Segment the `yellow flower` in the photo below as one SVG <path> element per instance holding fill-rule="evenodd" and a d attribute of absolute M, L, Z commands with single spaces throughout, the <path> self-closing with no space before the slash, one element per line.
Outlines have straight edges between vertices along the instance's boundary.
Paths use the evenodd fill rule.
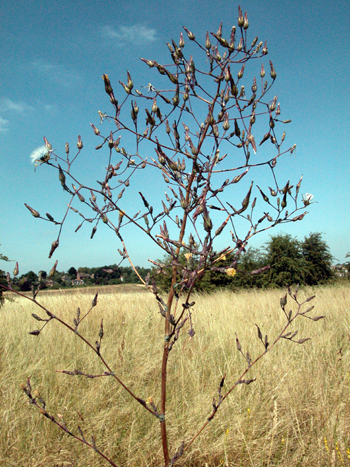
<path fill-rule="evenodd" d="M 236 270 L 233 268 L 229 268 L 226 270 L 226 274 L 231 277 L 234 277 L 236 274 Z"/>
<path fill-rule="evenodd" d="M 191 254 L 193 253 L 185 253 L 184 255 L 187 261 L 188 262 L 189 262 L 193 255 Z"/>

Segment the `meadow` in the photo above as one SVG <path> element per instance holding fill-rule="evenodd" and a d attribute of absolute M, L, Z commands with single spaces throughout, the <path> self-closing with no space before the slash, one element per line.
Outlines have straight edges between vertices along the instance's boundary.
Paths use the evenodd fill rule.
<path fill-rule="evenodd" d="M 325 319 L 315 322 L 301 317 L 293 323 L 293 330 L 299 329 L 298 338 L 312 338 L 302 345 L 294 344 L 283 339 L 254 366 L 248 376 L 257 380 L 249 385 L 240 384 L 222 404 L 216 416 L 176 465 L 192 467 L 245 466 L 258 467 L 291 466 L 350 466 L 350 286 L 304 289 L 299 292 L 299 299 L 315 294 L 313 316 L 326 315 Z M 49 412 L 65 422 L 73 432 L 80 426 L 88 440 L 93 434 L 97 446 L 119 466 L 161 467 L 163 463 L 159 423 L 137 403 L 110 377 L 89 378 L 64 374 L 55 370 L 78 370 L 92 374 L 102 374 L 104 370 L 100 362 L 76 335 L 52 320 L 39 336 L 28 335 L 40 325 L 30 314 L 43 315 L 37 307 L 24 298 L 15 297 L 0 309 L 1 324 L 0 329 L 0 467 L 101 467 L 108 464 L 91 450 L 72 439 L 31 406 L 20 386 L 30 375 L 32 387 L 40 392 Z M 247 364 L 236 348 L 235 336 L 237 332 L 243 350 L 254 358 L 264 349 L 257 337 L 256 323 L 271 342 L 284 325 L 285 317 L 279 305 L 283 290 L 237 292 L 219 291 L 211 295 L 202 294 L 194 297 L 193 325 L 196 333 L 192 338 L 184 331 L 171 351 L 168 369 L 169 392 L 167 417 L 171 452 L 175 452 L 182 440 L 190 439 L 211 413 L 213 396 L 217 398 L 218 385 L 226 372 L 225 389 L 236 381 Z M 152 397 L 156 405 L 159 401 L 161 364 L 164 335 L 164 322 L 152 295 L 135 288 L 115 288 L 107 290 L 99 289 L 98 303 L 81 326 L 80 332 L 95 342 L 103 319 L 105 335 L 102 342 L 101 353 L 121 379 L 142 399 Z M 50 311 L 72 323 L 78 306 L 84 313 L 91 305 L 94 291 L 44 293 L 39 299 Z"/>

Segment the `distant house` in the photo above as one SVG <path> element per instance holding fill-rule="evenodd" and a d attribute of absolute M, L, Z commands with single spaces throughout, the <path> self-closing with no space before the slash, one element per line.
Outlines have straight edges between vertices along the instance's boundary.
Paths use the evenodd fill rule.
<path fill-rule="evenodd" d="M 47 279 L 49 280 L 46 280 L 45 285 L 48 287 L 54 287 L 52 286 L 57 285 L 59 284 L 55 281 L 51 279 Z"/>
<path fill-rule="evenodd" d="M 349 275 L 349 271 L 346 264 L 337 264 L 336 265 L 332 265 L 331 268 L 337 277 L 346 277 Z"/>
<path fill-rule="evenodd" d="M 71 277 L 68 275 L 63 275 L 61 278 L 62 281 L 66 283 L 70 283 L 71 281 Z"/>
<path fill-rule="evenodd" d="M 81 273 L 77 272 L 77 276 L 76 279 L 72 280 L 71 284 L 74 286 L 83 285 L 84 285 L 84 282 L 82 278 L 80 277 L 84 274 L 80 274 Z M 85 273 L 85 276 L 89 276 L 90 275 L 86 275 Z"/>

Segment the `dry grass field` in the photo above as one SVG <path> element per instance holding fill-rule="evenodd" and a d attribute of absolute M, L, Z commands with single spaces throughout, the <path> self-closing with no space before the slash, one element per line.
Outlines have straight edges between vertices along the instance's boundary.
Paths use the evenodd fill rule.
<path fill-rule="evenodd" d="M 239 385 L 223 403 L 214 419 L 181 459 L 178 465 L 187 467 L 246 466 L 251 467 L 350 466 L 350 286 L 300 291 L 300 299 L 316 293 L 314 315 L 326 315 L 326 319 L 315 322 L 300 317 L 293 325 L 293 330 L 299 329 L 298 338 L 312 337 L 300 346 L 283 340 L 251 369 L 251 376 L 257 380 L 249 385 Z M 31 406 L 20 386 L 30 376 L 33 389 L 37 389 L 46 402 L 48 411 L 56 417 L 63 416 L 68 428 L 75 432 L 79 424 L 88 440 L 93 435 L 99 448 L 121 467 L 163 467 L 159 423 L 139 405 L 110 377 L 89 379 L 81 376 L 70 376 L 55 371 L 78 369 L 86 373 L 101 374 L 104 370 L 99 360 L 80 340 L 57 322 L 51 321 L 38 338 L 27 334 L 40 324 L 32 318 L 31 313 L 44 315 L 26 299 L 17 297 L 0 308 L 0 467 L 100 467 L 109 465 L 91 450 L 73 440 Z M 169 392 L 167 417 L 172 455 L 182 441 L 190 439 L 212 411 L 212 399 L 217 396 L 218 385 L 223 375 L 227 373 L 224 389 L 235 382 L 246 365 L 236 346 L 235 332 L 239 337 L 243 350 L 254 358 L 264 349 L 257 337 L 256 322 L 271 342 L 282 327 L 285 319 L 279 303 L 284 291 L 255 291 L 235 293 L 219 291 L 215 294 L 196 296 L 193 317 L 195 335 L 191 340 L 185 330 L 171 352 L 168 370 Z M 81 326 L 80 332 L 95 342 L 103 318 L 105 335 L 102 341 L 101 353 L 119 376 L 141 398 L 153 397 L 155 404 L 159 403 L 164 320 L 159 313 L 153 297 L 136 288 L 131 293 L 125 288 L 99 292 L 98 304 Z M 83 313 L 89 309 L 94 294 L 83 291 L 75 293 L 60 292 L 43 294 L 39 300 L 51 311 L 73 323 L 78 305 Z"/>

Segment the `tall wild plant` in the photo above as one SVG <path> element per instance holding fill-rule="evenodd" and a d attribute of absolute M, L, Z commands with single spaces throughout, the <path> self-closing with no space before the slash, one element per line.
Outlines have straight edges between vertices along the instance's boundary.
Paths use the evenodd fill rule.
<path fill-rule="evenodd" d="M 82 184 L 73 172 L 73 164 L 82 153 L 83 143 L 78 136 L 77 151 L 73 155 L 67 142 L 64 155 L 53 150 L 45 137 L 46 153 L 36 161 L 36 166 L 45 166 L 56 171 L 69 203 L 63 219 L 58 221 L 50 214 L 43 218 L 38 211 L 26 205 L 33 216 L 58 225 L 58 235 L 51 245 L 49 259 L 56 253 L 68 214 L 75 213 L 82 219 L 76 230 L 87 224 L 92 224 L 91 239 L 103 224 L 116 234 L 121 260 L 128 260 L 138 275 L 128 251 L 129 240 L 123 236 L 124 228 L 131 225 L 159 247 L 160 257 L 165 255 L 168 261 L 150 260 L 155 267 L 155 275 L 166 273 L 165 268 L 170 262 L 172 269 L 171 287 L 166 297 L 158 292 L 153 276 L 138 277 L 154 296 L 159 312 L 159 319 L 164 319 L 164 340 L 159 342 L 161 373 L 159 384 L 159 401 L 143 400 L 126 385 L 116 370 L 114 362 L 106 361 L 103 349 L 104 326 L 102 320 L 95 342 L 88 340 L 81 331 L 81 324 L 97 304 L 97 293 L 90 308 L 83 315 L 79 308 L 72 322 L 66 322 L 39 303 L 38 295 L 43 283 L 42 279 L 32 287 L 32 300 L 43 314 L 32 316 L 42 325 L 30 333 L 37 337 L 50 322 L 57 322 L 84 341 L 88 350 L 94 352 L 105 368 L 105 375 L 123 387 L 133 401 L 145 408 L 145 416 L 155 417 L 159 422 L 165 467 L 175 465 L 205 428 L 220 412 L 221 404 L 240 383 L 248 385 L 254 381 L 246 374 L 281 338 L 302 344 L 307 338 L 297 340 L 288 328 L 298 316 L 316 320 L 322 317 L 308 317 L 312 307 L 303 311 L 296 294 L 289 290 L 289 295 L 297 305 L 294 312 L 287 310 L 287 293 L 281 300 L 281 307 L 285 315 L 285 324 L 277 336 L 269 339 L 256 324 L 262 352 L 252 357 L 236 335 L 233 339 L 238 351 L 242 354 L 242 370 L 235 381 L 226 381 L 225 375 L 218 375 L 218 388 L 211 407 L 203 408 L 203 421 L 193 428 L 193 438 L 178 440 L 177 446 L 170 445 L 167 430 L 167 390 L 176 390 L 167 386 L 167 375 L 173 347 L 182 339 L 196 334 L 191 319 L 195 309 L 192 293 L 194 286 L 208 270 L 220 271 L 232 277 L 236 274 L 237 261 L 252 237 L 277 225 L 300 221 L 306 214 L 304 208 L 310 204 L 311 195 L 298 199 L 302 178 L 296 184 L 286 179 L 279 182 L 275 175 L 275 167 L 285 155 L 292 154 L 297 145 L 286 147 L 284 126 L 291 121 L 281 117 L 282 110 L 278 98 L 270 93 L 277 76 L 273 63 L 267 59 L 268 49 L 266 42 L 248 38 L 249 19 L 239 6 L 238 25 L 223 34 L 222 22 L 216 32 L 207 33 L 203 42 L 185 27 L 179 38 L 168 43 L 170 64 L 161 64 L 153 59 L 140 58 L 150 69 L 151 82 L 145 90 L 137 89 L 128 70 L 125 82 L 112 83 L 108 75 L 103 75 L 104 86 L 111 104 L 109 113 L 98 113 L 102 126 L 90 124 L 98 140 L 97 150 L 105 154 L 107 167 L 104 177 L 95 185 Z M 44 399 L 32 389 L 29 378 L 22 388 L 39 412 L 81 443 L 93 449 L 111 465 L 116 467 L 124 463 L 115 453 L 114 460 L 100 449 L 98 440 L 86 436 L 80 428 L 75 432 L 70 431 L 64 422 L 47 411 Z M 255 186 L 250 180 L 244 191 L 240 188 L 255 170 L 265 170 L 269 181 L 266 187 Z M 127 210 L 125 201 L 130 191 L 135 206 L 139 197 L 141 209 L 137 213 Z M 137 187 L 138 173 L 149 182 L 149 191 L 141 192 Z M 81 369 L 63 371 L 68 375 L 92 377 Z M 229 254 L 234 258 L 231 264 L 222 266 L 222 262 Z M 185 252 L 186 263 L 179 262 L 180 250 Z M 253 275 L 261 273 L 263 269 L 244 272 Z M 57 259 L 49 275 L 53 278 L 57 264 Z M 11 289 L 12 280 L 9 275 L 7 289 Z"/>

